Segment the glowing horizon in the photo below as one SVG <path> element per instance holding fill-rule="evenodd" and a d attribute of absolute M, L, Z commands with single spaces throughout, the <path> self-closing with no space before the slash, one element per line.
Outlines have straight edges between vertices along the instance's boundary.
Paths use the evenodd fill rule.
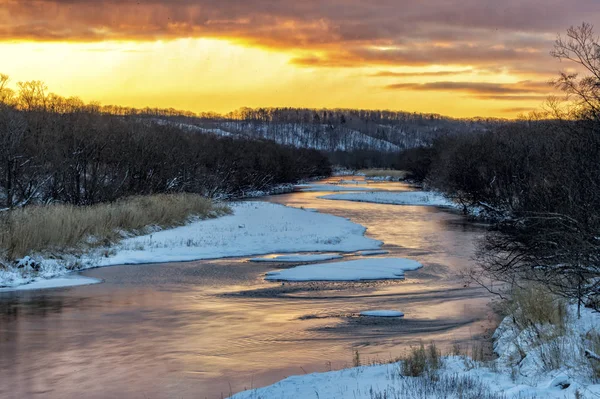
<path fill-rule="evenodd" d="M 578 12 L 568 17 L 564 15 L 565 1 L 551 0 L 557 10 L 547 11 L 547 3 L 540 0 L 510 1 L 501 9 L 490 0 L 460 2 L 465 15 L 458 19 L 459 3 L 450 8 L 443 0 L 433 0 L 439 11 L 402 1 L 382 0 L 378 6 L 368 6 L 356 0 L 309 0 L 300 4 L 275 5 L 267 0 L 209 2 L 205 0 L 182 0 L 170 4 L 164 0 L 154 0 L 140 3 L 132 1 L 0 0 L 0 73 L 8 74 L 14 86 L 17 81 L 41 80 L 56 94 L 121 106 L 174 108 L 196 112 L 227 112 L 243 107 L 286 107 L 387 109 L 440 114 L 455 117 L 514 117 L 521 113 L 540 108 L 552 89 L 545 83 L 569 65 L 556 62 L 549 55 L 555 35 L 584 17 L 600 16 L 600 10 L 592 9 L 593 0 L 575 0 L 570 7 Z M 528 26 L 522 13 L 543 12 L 552 14 Z"/>

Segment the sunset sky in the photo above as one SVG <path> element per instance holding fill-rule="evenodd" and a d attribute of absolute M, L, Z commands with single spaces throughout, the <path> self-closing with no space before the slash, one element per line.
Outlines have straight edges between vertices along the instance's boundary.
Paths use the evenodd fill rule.
<path fill-rule="evenodd" d="M 452 116 L 489 116 L 512 117 L 540 106 L 551 90 L 547 83 L 560 70 L 571 66 L 554 60 L 548 55 L 556 36 L 572 25 L 600 20 L 600 1 L 594 0 L 350 0 L 0 0 L 0 72 L 10 75 L 12 83 L 27 80 L 44 80 L 53 92 L 66 96 L 78 96 L 87 101 L 96 100 L 104 104 L 169 107 L 188 110 L 226 112 L 241 107 L 275 106 L 388 109 L 439 113 Z"/>

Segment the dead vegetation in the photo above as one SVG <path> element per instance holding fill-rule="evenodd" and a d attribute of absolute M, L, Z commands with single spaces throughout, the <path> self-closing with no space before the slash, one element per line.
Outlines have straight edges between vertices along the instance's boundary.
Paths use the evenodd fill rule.
<path fill-rule="evenodd" d="M 227 206 L 215 203 L 209 199 L 193 194 L 160 194 L 158 195 L 129 197 L 115 202 L 88 206 L 77 206 L 60 204 L 44 206 L 34 206 L 0 212 L 0 249 L 2 257 L 12 260 L 34 253 L 84 249 L 88 247 L 109 245 L 127 235 L 143 233 L 154 228 L 165 228 L 183 225 L 192 218 L 206 219 L 220 216 L 232 212 Z"/>
<path fill-rule="evenodd" d="M 440 369 L 442 362 L 441 353 L 433 342 L 426 347 L 422 343 L 417 347 L 412 347 L 408 355 L 402 358 L 401 367 L 401 374 L 404 376 L 418 377 L 427 374 L 433 373 Z"/>
<path fill-rule="evenodd" d="M 563 333 L 568 320 L 567 304 L 565 300 L 552 294 L 544 287 L 540 285 L 531 285 L 514 289 L 511 293 L 510 299 L 502 304 L 501 308 L 501 312 L 512 317 L 514 322 L 520 330 L 524 330 L 528 328 L 536 328 L 543 325 L 551 325 L 556 327 L 555 333 Z"/>

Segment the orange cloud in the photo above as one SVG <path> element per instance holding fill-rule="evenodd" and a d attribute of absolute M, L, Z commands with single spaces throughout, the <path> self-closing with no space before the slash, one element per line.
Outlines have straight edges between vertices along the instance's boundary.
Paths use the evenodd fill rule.
<path fill-rule="evenodd" d="M 548 82 L 524 81 L 509 84 L 501 83 L 475 82 L 437 81 L 438 82 L 418 83 L 401 83 L 391 84 L 385 87 L 391 90 L 409 90 L 424 91 L 455 92 L 468 94 L 476 97 L 480 99 L 495 100 L 542 100 L 554 91 L 552 87 Z"/>
<path fill-rule="evenodd" d="M 189 37 L 222 38 L 258 46 L 297 51 L 320 51 L 319 55 L 302 55 L 292 61 L 297 65 L 310 66 L 343 67 L 371 65 L 427 65 L 431 64 L 480 65 L 496 65 L 501 61 L 508 68 L 516 70 L 532 64 L 542 65 L 548 58 L 547 53 L 556 32 L 584 20 L 600 19 L 600 11 L 596 0 L 454 0 L 430 0 L 426 3 L 409 0 L 378 0 L 375 5 L 359 0 L 313 0 L 293 1 L 251 0 L 0 0 L 0 40 L 76 41 L 131 40 L 164 40 Z M 385 46 L 391 50 L 381 51 L 375 46 Z"/>
<path fill-rule="evenodd" d="M 390 108 L 401 108 L 458 115 L 497 114 L 506 112 L 506 101 L 518 101 L 518 109 L 540 102 L 551 89 L 540 84 L 566 65 L 554 62 L 549 55 L 556 33 L 585 20 L 600 20 L 598 0 L 406 0 L 378 0 L 370 3 L 362 0 L 0 0 L 0 44 L 10 49 L 0 68 L 20 79 L 44 79 L 59 91 L 78 94 L 75 89 L 107 102 L 125 102 L 133 105 L 160 104 L 187 99 L 175 105 L 180 108 L 230 110 L 239 106 L 290 106 Z M 29 42 L 45 46 L 49 51 L 32 50 Z M 52 46 L 67 43 L 63 53 L 57 53 Z M 502 106 L 476 100 L 503 100 Z M 464 94 L 458 102 L 454 93 Z"/>
<path fill-rule="evenodd" d="M 440 71 L 411 72 L 402 72 L 384 71 L 380 71 L 369 76 L 376 77 L 403 77 L 407 78 L 414 77 L 431 77 L 446 76 L 459 75 L 471 73 L 475 72 L 472 68 L 468 68 L 468 69 Z"/>

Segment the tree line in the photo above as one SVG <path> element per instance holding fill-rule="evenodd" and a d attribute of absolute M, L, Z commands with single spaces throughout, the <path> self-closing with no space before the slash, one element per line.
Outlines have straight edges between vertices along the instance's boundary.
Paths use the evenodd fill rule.
<path fill-rule="evenodd" d="M 403 152 L 399 160 L 401 166 L 411 171 L 416 179 L 444 192 L 464 206 L 481 210 L 495 221 L 481 243 L 478 256 L 480 267 L 472 272 L 470 277 L 490 288 L 490 281 L 499 281 L 516 287 L 528 282 L 542 284 L 554 293 L 598 307 L 600 295 L 600 44 L 590 24 L 568 29 L 566 37 L 558 37 L 552 56 L 574 62 L 583 74 L 560 74 L 554 84 L 566 93 L 566 102 L 550 101 L 544 113 L 533 114 L 527 119 L 504 125 L 483 134 L 468 134 L 437 139 L 432 146 Z"/>
<path fill-rule="evenodd" d="M 396 152 L 406 149 L 430 144 L 434 138 L 446 135 L 461 134 L 465 132 L 482 131 L 506 122 L 500 119 L 486 118 L 456 119 L 434 114 L 411 113 L 398 111 L 377 110 L 329 109 L 290 108 L 242 108 L 227 114 L 197 117 L 174 117 L 169 119 L 206 128 L 219 129 L 253 137 L 266 138 L 282 143 L 325 150 L 329 152 L 342 151 L 365 151 Z"/>
<path fill-rule="evenodd" d="M 226 137 L 187 131 L 173 124 L 160 124 L 142 116 L 143 112 L 109 112 L 110 108 L 84 103 L 76 98 L 65 98 L 50 93 L 42 82 L 35 81 L 18 83 L 16 92 L 8 88 L 8 77 L 3 74 L 0 78 L 0 209 L 35 204 L 57 202 L 80 205 L 116 200 L 125 196 L 172 192 L 190 192 L 212 197 L 234 197 L 243 195 L 248 191 L 266 189 L 276 184 L 294 182 L 300 179 L 330 174 L 330 166 L 326 156 L 315 150 L 293 148 L 276 144 L 271 141 Z"/>

